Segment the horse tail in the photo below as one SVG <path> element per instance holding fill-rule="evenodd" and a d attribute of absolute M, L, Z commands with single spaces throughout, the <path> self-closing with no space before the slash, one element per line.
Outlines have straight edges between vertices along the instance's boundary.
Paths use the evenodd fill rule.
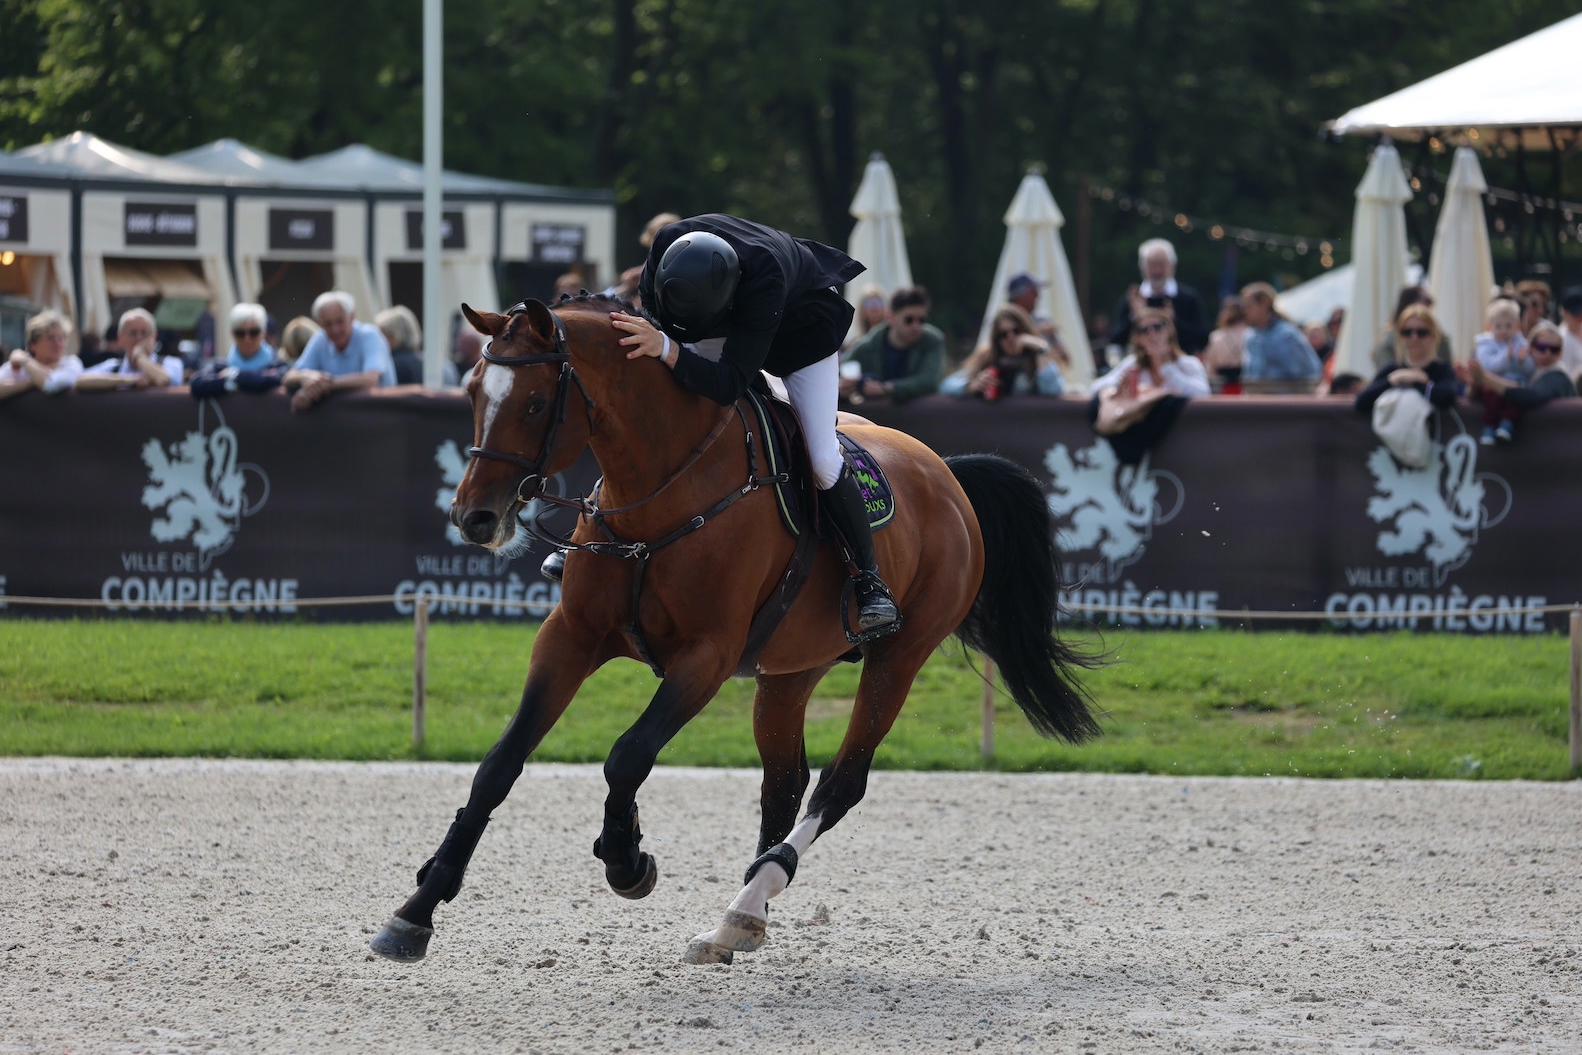
<path fill-rule="evenodd" d="M 951 456 L 946 461 L 969 500 L 979 522 L 985 552 L 983 581 L 972 609 L 955 634 L 967 646 L 988 655 L 1000 668 L 1006 688 L 1038 732 L 1076 744 L 1099 734 L 1101 730 L 1090 708 L 1090 699 L 1076 676 L 1079 670 L 1099 666 L 1099 659 L 1059 640 L 1055 629 L 1060 587 L 1053 521 L 1041 485 L 1027 469 L 1002 457 L 985 454 Z"/>

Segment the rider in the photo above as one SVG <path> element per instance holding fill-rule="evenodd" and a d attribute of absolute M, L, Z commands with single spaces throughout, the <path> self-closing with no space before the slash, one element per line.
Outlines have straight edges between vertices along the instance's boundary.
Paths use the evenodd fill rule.
<path fill-rule="evenodd" d="M 629 357 L 659 357 L 683 388 L 728 407 L 741 397 L 760 369 L 782 378 L 801 426 L 824 507 L 848 546 L 860 573 L 854 590 L 859 607 L 858 630 L 864 635 L 893 626 L 900 618 L 896 603 L 879 575 L 867 513 L 861 493 L 841 455 L 835 427 L 839 384 L 839 349 L 849 329 L 854 311 L 837 290 L 866 268 L 837 249 L 732 215 L 706 214 L 668 224 L 654 239 L 639 284 L 640 299 L 660 328 L 637 316 L 612 311 L 612 324 L 624 333 Z M 555 552 L 544 562 L 543 574 L 558 581 L 564 565 L 564 552 Z M 700 353 L 697 342 L 723 337 L 723 347 L 712 357 Z"/>

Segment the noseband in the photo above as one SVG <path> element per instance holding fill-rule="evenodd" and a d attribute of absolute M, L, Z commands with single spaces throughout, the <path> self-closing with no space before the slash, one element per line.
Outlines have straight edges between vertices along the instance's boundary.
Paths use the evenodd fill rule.
<path fill-rule="evenodd" d="M 502 356 L 492 353 L 492 340 L 483 348 L 482 357 L 487 362 L 507 367 L 533 366 L 559 364 L 560 371 L 556 386 L 552 415 L 537 457 L 529 459 L 513 454 L 478 446 L 468 447 L 468 457 L 494 460 L 513 465 L 526 471 L 516 486 L 517 499 L 525 504 L 539 498 L 551 498 L 542 493 L 545 481 L 543 469 L 553 450 L 558 431 L 565 419 L 567 396 L 572 382 L 581 393 L 587 411 L 590 437 L 593 431 L 595 405 L 571 362 L 565 329 L 560 318 L 551 310 L 550 315 L 555 327 L 553 352 L 520 356 Z M 525 303 L 520 302 L 508 309 L 507 317 L 526 313 Z"/>

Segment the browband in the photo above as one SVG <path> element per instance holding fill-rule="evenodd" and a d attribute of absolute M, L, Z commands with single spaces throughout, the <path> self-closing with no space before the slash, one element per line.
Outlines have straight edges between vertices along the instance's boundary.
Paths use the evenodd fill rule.
<path fill-rule="evenodd" d="M 555 352 L 511 357 L 492 354 L 492 338 L 485 345 L 482 356 L 488 362 L 510 367 L 520 366 L 557 364 L 569 361 L 569 352 L 565 330 L 560 317 L 551 308 L 549 312 L 555 327 Z M 518 302 L 505 312 L 508 317 L 526 313 L 526 302 Z"/>

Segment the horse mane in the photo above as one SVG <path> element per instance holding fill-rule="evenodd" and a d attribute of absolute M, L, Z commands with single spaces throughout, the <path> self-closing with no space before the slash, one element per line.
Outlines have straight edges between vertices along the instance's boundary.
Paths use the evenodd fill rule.
<path fill-rule="evenodd" d="M 570 307 L 577 308 L 581 307 L 608 309 L 613 308 L 627 314 L 642 318 L 659 328 L 659 322 L 643 308 L 638 307 L 623 297 L 605 292 L 591 292 L 584 288 L 575 293 L 564 293 L 555 301 L 548 305 L 552 308 L 557 309 Z"/>

